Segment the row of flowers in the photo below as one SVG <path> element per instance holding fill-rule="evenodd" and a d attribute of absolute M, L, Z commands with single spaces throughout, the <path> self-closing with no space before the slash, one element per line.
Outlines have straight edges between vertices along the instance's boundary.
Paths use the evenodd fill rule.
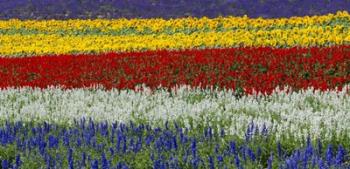
<path fill-rule="evenodd" d="M 180 49 L 207 48 L 244 47 L 258 47 L 262 46 L 283 47 L 301 46 L 305 47 L 318 46 L 328 46 L 350 44 L 350 34 L 334 29 L 329 30 L 301 28 L 299 29 L 263 31 L 252 31 L 238 30 L 227 32 L 209 32 L 207 33 L 195 32 L 191 34 L 179 33 L 171 35 L 166 35 L 162 34 L 158 35 L 131 35 L 119 36 L 97 35 L 78 36 L 46 35 L 0 35 L 1 46 L 0 51 L 0 56 L 5 56 L 9 57 L 35 55 L 54 54 L 98 53 L 153 50 L 172 49 L 178 50 Z"/>
<path fill-rule="evenodd" d="M 218 168 L 265 168 L 269 169 L 276 168 L 284 169 L 307 168 L 349 168 L 349 158 L 348 154 L 349 148 L 348 142 L 332 143 L 318 138 L 317 142 L 307 138 L 295 146 L 293 139 L 285 140 L 277 140 L 266 127 L 261 130 L 254 123 L 250 123 L 245 134 L 245 139 L 240 139 L 232 135 L 226 135 L 224 129 L 217 131 L 211 127 L 197 128 L 184 128 L 175 123 L 166 123 L 161 127 L 153 127 L 145 123 L 99 123 L 82 119 L 70 127 L 49 123 L 40 123 L 6 122 L 0 129 L 1 150 L 0 155 L 2 169 L 13 168 L 73 168 L 110 169 L 145 168 L 163 169 L 170 168 L 174 169 L 185 168 L 207 168 L 211 169 Z"/>
<path fill-rule="evenodd" d="M 54 18 L 58 19 L 77 18 L 121 18 L 125 17 L 130 18 L 173 18 L 189 16 L 199 17 L 204 16 L 212 17 L 233 15 L 236 16 L 249 15 L 247 16 L 257 17 L 261 16 L 266 17 L 283 17 L 326 14 L 340 10 L 349 10 L 350 2 L 345 0 L 330 1 L 322 0 L 295 0 L 291 1 L 259 0 L 252 0 L 248 1 L 242 0 L 194 0 L 190 1 L 146 0 L 135 0 L 131 1 L 125 0 L 110 0 L 106 1 L 96 0 L 60 0 L 52 1 L 44 0 L 38 1 L 16 0 L 10 1 L 0 1 L 0 19 L 18 18 L 23 19 L 50 19 Z"/>
<path fill-rule="evenodd" d="M 175 122 L 187 128 L 199 128 L 206 126 L 225 129 L 227 134 L 231 135 L 244 136 L 248 124 L 252 122 L 261 127 L 265 127 L 272 131 L 271 135 L 279 139 L 286 139 L 290 138 L 301 141 L 308 136 L 312 139 L 321 138 L 325 141 L 334 141 L 349 140 L 350 122 L 349 112 L 350 108 L 350 86 L 346 86 L 339 91 L 322 91 L 311 88 L 297 92 L 291 92 L 289 88 L 277 89 L 269 96 L 260 94 L 242 95 L 233 90 L 201 89 L 192 89 L 186 85 L 170 89 L 160 88 L 156 91 L 141 86 L 137 91 L 131 90 L 119 90 L 115 89 L 107 91 L 100 88 L 71 89 L 55 88 L 44 89 L 34 88 L 9 88 L 0 90 L 0 121 L 8 120 L 14 122 L 20 121 L 25 122 L 49 122 L 64 125 L 72 125 L 74 120 L 83 118 L 92 119 L 97 122 L 119 122 L 126 123 L 130 121 L 145 122 L 152 126 L 159 126 L 167 121 Z"/>
<path fill-rule="evenodd" d="M 193 33 L 191 32 L 231 31 L 236 29 L 251 30 L 255 29 L 262 30 L 284 29 L 303 28 L 319 28 L 331 30 L 332 29 L 340 29 L 343 31 L 348 31 L 350 15 L 345 11 L 340 11 L 335 14 L 331 14 L 318 16 L 312 16 L 271 19 L 261 19 L 263 18 L 254 19 L 246 17 L 221 17 L 210 19 L 205 17 L 201 18 L 187 18 L 171 19 L 167 20 L 159 18 L 147 19 L 120 19 L 108 20 L 104 19 L 86 20 L 17 20 L 19 19 L 3 20 L 0 21 L 0 34 L 27 34 L 31 33 L 40 34 L 62 34 L 66 35 L 73 34 L 87 34 L 100 33 L 113 35 L 116 34 L 120 35 L 133 34 L 147 34 L 162 33 L 166 34 L 182 32 Z"/>
<path fill-rule="evenodd" d="M 170 35 L 162 34 L 114 36 L 108 35 L 97 35 L 75 36 L 70 35 L 66 36 L 57 34 L 49 35 L 40 34 L 36 35 L 22 35 L 18 34 L 12 35 L 0 35 L 1 46 L 0 51 L 0 56 L 5 56 L 9 57 L 34 55 L 55 54 L 97 53 L 135 51 L 171 49 L 179 50 L 180 49 L 203 48 L 222 48 L 229 47 L 250 46 L 257 47 L 261 46 L 284 47 L 301 46 L 305 47 L 316 46 L 327 46 L 349 44 L 350 40 L 350 36 L 346 31 L 344 32 L 339 29 L 328 29 L 317 28 L 313 29 L 305 28 L 300 28 L 296 29 L 263 31 L 259 30 L 237 30 L 226 32 L 196 32 L 189 34 L 181 33 L 177 33 Z"/>
<path fill-rule="evenodd" d="M 243 92 L 251 93 L 253 89 L 260 92 L 269 93 L 278 86 L 289 86 L 296 90 L 309 87 L 325 90 L 340 87 L 350 82 L 350 46 L 321 47 L 301 48 L 277 49 L 268 47 L 252 48 L 239 48 L 169 51 L 155 51 L 124 53 L 111 53 L 96 55 L 68 55 L 14 58 L 0 58 L 0 88 L 28 86 L 45 88 L 51 85 L 58 85 L 70 88 L 88 87 L 98 84 L 108 89 L 112 88 L 125 89 L 134 89 L 136 85 L 144 84 L 149 87 L 154 88 L 159 86 L 170 87 L 183 84 L 205 88 L 209 86 L 215 86 L 219 88 L 229 88 Z M 66 44 L 69 42 L 61 42 Z"/>

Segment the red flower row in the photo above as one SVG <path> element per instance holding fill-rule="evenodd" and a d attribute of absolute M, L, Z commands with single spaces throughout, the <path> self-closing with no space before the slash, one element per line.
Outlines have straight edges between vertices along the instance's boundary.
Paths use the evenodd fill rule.
<path fill-rule="evenodd" d="M 288 85 L 296 90 L 312 86 L 323 90 L 342 86 L 350 82 L 350 45 L 324 48 L 300 48 L 278 49 L 265 47 L 255 48 L 214 49 L 198 50 L 174 51 L 153 51 L 133 53 L 111 53 L 99 55 L 81 55 L 75 56 L 69 55 L 22 58 L 0 58 L 0 88 L 30 86 L 44 88 L 53 85 L 58 85 L 73 88 L 88 87 L 98 84 L 107 88 L 132 89 L 137 85 L 144 84 L 149 87 L 154 88 L 159 86 L 168 87 L 184 84 L 193 86 L 208 87 L 212 86 L 222 88 L 243 89 L 250 93 L 253 89 L 263 92 L 271 92 L 275 87 Z"/>

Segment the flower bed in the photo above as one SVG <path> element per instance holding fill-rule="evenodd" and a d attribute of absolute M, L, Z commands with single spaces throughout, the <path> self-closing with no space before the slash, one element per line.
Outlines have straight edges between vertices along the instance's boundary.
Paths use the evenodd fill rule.
<path fill-rule="evenodd" d="M 268 168 L 294 169 L 299 168 L 350 168 L 350 162 L 350 44 L 348 2 L 344 1 L 284 1 L 173 1 L 85 1 L 30 1 L 14 0 L 10 2 L 0 2 L 0 18 L 5 20 L 0 20 L 0 156 L 1 168 L 101 168 L 105 169 L 148 168 L 160 169 L 171 168 Z M 267 19 L 250 17 L 256 16 L 271 17 L 291 16 L 299 17 Z M 49 18 L 68 20 L 41 20 Z M 179 6 L 182 10 L 173 10 Z M 182 17 L 188 15 L 197 17 Z M 244 14 L 249 16 L 237 17 Z"/>

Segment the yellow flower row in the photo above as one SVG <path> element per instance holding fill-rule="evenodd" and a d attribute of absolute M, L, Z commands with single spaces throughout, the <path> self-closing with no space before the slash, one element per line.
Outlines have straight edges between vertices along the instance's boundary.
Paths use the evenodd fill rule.
<path fill-rule="evenodd" d="M 191 28 L 192 29 L 204 29 L 208 28 L 211 29 L 222 28 L 226 29 L 233 28 L 237 28 L 244 29 L 248 27 L 262 28 L 273 27 L 277 27 L 289 25 L 294 26 L 311 26 L 317 24 L 325 24 L 332 20 L 337 19 L 347 20 L 350 21 L 350 15 L 345 11 L 343 12 L 338 12 L 335 14 L 331 14 L 320 16 L 311 16 L 286 18 L 274 19 L 268 19 L 258 18 L 254 19 L 246 17 L 221 17 L 210 19 L 205 17 L 201 18 L 185 18 L 165 20 L 163 19 L 132 19 L 130 20 L 124 19 L 104 20 L 106 19 L 86 20 L 42 20 L 44 21 L 30 20 L 24 21 L 13 19 L 5 21 L 0 21 L 0 29 L 26 29 L 51 32 L 55 32 L 59 30 L 83 30 L 89 28 L 102 30 L 102 32 L 107 32 L 113 30 L 119 30 L 125 28 L 134 28 L 139 31 L 143 31 L 146 29 L 156 32 L 160 32 L 166 29 L 173 29 L 171 30 Z"/>
<path fill-rule="evenodd" d="M 224 32 L 211 32 L 205 33 L 197 32 L 188 35 L 181 33 L 170 35 L 162 34 L 158 35 L 126 36 L 100 36 L 96 35 L 78 36 L 44 35 L 41 34 L 37 35 L 4 35 L 0 36 L 0 56 L 16 56 L 33 55 L 56 54 L 83 53 L 96 53 L 113 51 L 117 52 L 130 51 L 167 49 L 180 49 L 205 47 L 209 48 L 214 47 L 258 46 L 272 46 L 276 47 L 297 46 L 323 46 L 332 45 L 349 44 L 350 40 L 350 32 L 344 32 L 340 29 L 322 29 L 297 28 L 289 30 L 255 31 L 250 31 L 239 29 L 234 31 Z"/>

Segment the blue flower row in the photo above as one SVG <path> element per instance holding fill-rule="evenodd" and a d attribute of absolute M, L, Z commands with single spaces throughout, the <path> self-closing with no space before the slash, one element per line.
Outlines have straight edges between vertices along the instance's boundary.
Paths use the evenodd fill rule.
<path fill-rule="evenodd" d="M 197 17 L 207 16 L 208 17 L 226 16 L 230 15 L 237 16 L 247 15 L 250 17 L 258 17 L 260 16 L 268 18 L 275 17 L 288 17 L 293 16 L 316 15 L 331 13 L 341 10 L 350 11 L 350 0 L 338 0 L 334 1 L 328 0 L 285 0 L 281 1 L 275 0 L 193 0 L 114 0 L 36 0 L 33 1 L 29 0 L 0 0 L 0 19 L 18 18 L 23 19 L 57 19 L 80 18 L 148 18 L 160 17 L 165 18 L 174 18 L 190 16 Z"/>
<path fill-rule="evenodd" d="M 152 127 L 146 124 L 136 124 L 131 122 L 127 124 L 119 124 L 95 123 L 91 120 L 87 121 L 83 119 L 72 126 L 66 126 L 44 123 L 39 124 L 20 122 L 13 123 L 7 122 L 0 127 L 0 158 L 2 168 L 91 168 L 95 169 L 100 168 L 106 169 L 111 168 L 123 169 L 130 168 L 213 168 L 284 168 L 288 169 L 301 168 L 344 168 L 349 167 L 349 158 L 347 154 L 348 146 L 338 142 L 337 145 L 320 141 L 313 141 L 308 138 L 303 145 L 299 144 L 294 144 L 289 140 L 278 140 L 263 126 L 257 126 L 253 123 L 249 124 L 244 138 L 226 135 L 224 129 L 220 129 L 202 126 L 195 130 L 181 127 L 176 123 L 166 123 L 161 127 Z"/>

